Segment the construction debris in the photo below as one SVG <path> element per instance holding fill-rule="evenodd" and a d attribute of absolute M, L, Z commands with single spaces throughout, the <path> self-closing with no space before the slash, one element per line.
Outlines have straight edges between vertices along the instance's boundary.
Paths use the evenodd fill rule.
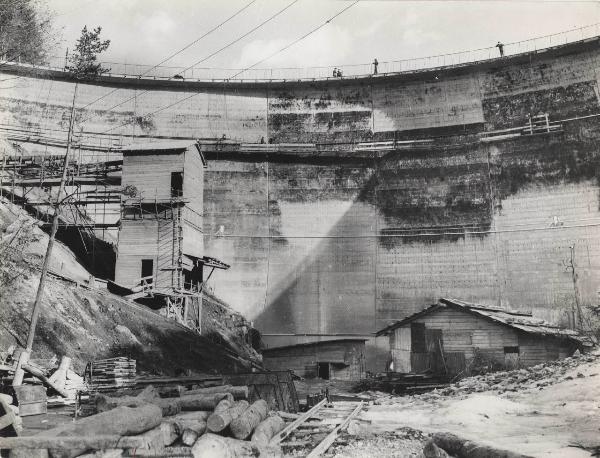
<path fill-rule="evenodd" d="M 431 441 L 435 447 L 430 446 L 426 448 L 430 454 L 425 456 L 428 458 L 442 458 L 449 455 L 460 458 L 532 458 L 529 456 L 480 444 L 459 437 L 453 434 L 445 433 L 435 433 Z M 435 451 L 438 455 L 431 454 L 431 451 Z M 447 454 L 440 454 L 439 449 Z"/>
<path fill-rule="evenodd" d="M 566 372 L 585 362 L 593 362 L 600 358 L 600 354 L 594 353 L 582 355 L 577 352 L 572 356 L 561 360 L 553 361 L 525 368 L 510 371 L 494 372 L 478 376 L 466 378 L 438 392 L 443 395 L 462 394 L 477 392 L 490 391 L 501 393 L 529 389 L 540 389 L 559 382 L 565 380 Z"/>
<path fill-rule="evenodd" d="M 569 380 L 571 376 L 566 373 L 583 363 L 591 363 L 600 359 L 600 354 L 596 352 L 582 355 L 577 352 L 572 357 L 509 371 L 491 372 L 486 374 L 465 378 L 452 384 L 439 387 L 433 387 L 424 393 L 406 393 L 424 400 L 453 396 L 463 396 L 473 393 L 490 392 L 499 394 L 527 390 L 539 390 L 565 380 Z M 389 404 L 394 403 L 398 396 L 376 391 L 363 391 L 361 395 L 374 398 L 374 404 Z"/>
<path fill-rule="evenodd" d="M 90 387 L 95 390 L 112 389 L 131 386 L 135 385 L 136 373 L 136 361 L 126 357 L 118 357 L 91 362 L 86 370 L 86 375 L 88 375 Z"/>
<path fill-rule="evenodd" d="M 31 365 L 27 364 L 23 364 L 22 369 L 26 372 L 36 377 L 46 385 L 54 390 L 62 396 L 68 399 L 69 394 L 63 387 L 58 386 L 45 376 L 43 372 L 37 368 Z"/>

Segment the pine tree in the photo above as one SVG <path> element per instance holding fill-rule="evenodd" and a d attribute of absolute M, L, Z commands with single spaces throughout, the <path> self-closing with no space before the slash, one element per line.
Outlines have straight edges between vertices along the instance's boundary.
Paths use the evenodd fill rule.
<path fill-rule="evenodd" d="M 81 36 L 76 43 L 75 50 L 68 58 L 69 64 L 65 69 L 70 72 L 78 79 L 84 79 L 96 77 L 111 70 L 109 68 L 102 67 L 101 63 L 97 62 L 97 56 L 108 48 L 110 44 L 110 40 L 100 40 L 100 34 L 102 29 L 100 26 L 89 32 L 86 25 L 82 30 Z"/>
<path fill-rule="evenodd" d="M 37 65 L 45 65 L 49 51 L 58 43 L 58 37 L 53 25 L 53 14 L 42 2 L 35 0 L 0 0 L 0 59 L 11 61 L 17 61 Z"/>

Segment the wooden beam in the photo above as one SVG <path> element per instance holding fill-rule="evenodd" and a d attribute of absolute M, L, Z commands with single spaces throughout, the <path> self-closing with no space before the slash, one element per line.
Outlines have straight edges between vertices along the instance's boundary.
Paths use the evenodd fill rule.
<path fill-rule="evenodd" d="M 47 378 L 41 371 L 34 367 L 27 364 L 23 364 L 22 369 L 27 372 L 36 377 L 46 385 L 54 390 L 67 399 L 69 395 L 66 390 L 58 386 Z"/>
<path fill-rule="evenodd" d="M 279 443 L 283 440 L 301 424 L 317 412 L 327 402 L 327 398 L 323 399 L 309 410 L 301 415 L 294 421 L 289 425 L 273 437 L 270 442 L 270 445 L 275 445 Z"/>
<path fill-rule="evenodd" d="M 363 406 L 363 402 L 360 403 L 346 419 L 339 425 L 320 443 L 307 455 L 307 458 L 314 458 L 320 456 L 326 452 L 336 439 L 338 432 L 347 426 L 351 419 L 358 415 L 358 413 L 362 410 Z"/>

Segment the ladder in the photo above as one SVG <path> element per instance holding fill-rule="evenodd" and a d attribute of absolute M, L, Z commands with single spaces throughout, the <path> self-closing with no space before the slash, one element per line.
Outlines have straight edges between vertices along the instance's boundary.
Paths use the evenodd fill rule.
<path fill-rule="evenodd" d="M 182 279 L 183 265 L 183 248 L 182 244 L 183 236 L 183 230 L 181 222 L 181 206 L 177 203 L 172 202 L 164 211 L 164 215 L 157 213 L 158 226 L 157 273 L 157 287 L 171 289 L 181 289 L 183 283 Z"/>

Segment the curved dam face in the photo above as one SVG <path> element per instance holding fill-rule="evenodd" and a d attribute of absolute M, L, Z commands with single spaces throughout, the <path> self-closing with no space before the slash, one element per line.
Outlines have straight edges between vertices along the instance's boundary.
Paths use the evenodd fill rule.
<path fill-rule="evenodd" d="M 352 336 L 371 338 L 374 332 L 425 307 L 443 296 L 533 311 L 535 316 L 568 325 L 575 303 L 597 304 L 600 287 L 600 208 L 598 179 L 600 172 L 600 106 L 599 99 L 600 43 L 595 39 L 538 52 L 462 66 L 413 73 L 330 81 L 242 83 L 167 81 L 108 78 L 79 84 L 76 102 L 83 155 L 99 158 L 105 154 L 86 150 L 91 145 L 181 137 L 270 144 L 268 148 L 208 149 L 204 193 L 204 225 L 206 253 L 233 265 L 229 271 L 215 274 L 210 281 L 215 293 L 254 321 L 269 346 Z M 35 74 L 24 68 L 0 68 L 2 74 L 19 77 L 0 89 L 0 125 L 8 139 L 29 132 L 31 139 L 23 145 L 29 153 L 52 152 L 52 147 L 30 142 L 43 137 L 64 137 L 75 84 L 58 71 Z M 371 339 L 370 370 L 383 370 L 376 342 Z"/>

